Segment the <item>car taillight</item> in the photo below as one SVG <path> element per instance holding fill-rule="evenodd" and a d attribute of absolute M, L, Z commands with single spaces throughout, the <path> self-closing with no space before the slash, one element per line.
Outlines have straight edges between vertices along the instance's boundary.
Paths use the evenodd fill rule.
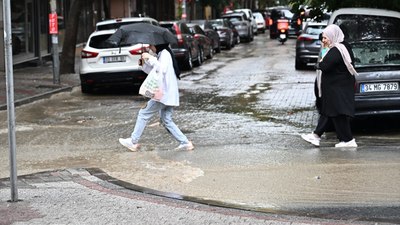
<path fill-rule="evenodd" d="M 196 39 L 200 37 L 197 33 L 196 35 L 195 33 L 194 38 L 196 38 Z"/>
<path fill-rule="evenodd" d="M 128 52 L 131 54 L 134 55 L 139 55 L 145 52 L 148 52 L 150 49 L 148 44 L 144 44 L 146 45 L 142 45 L 138 47 L 136 47 Z"/>
<path fill-rule="evenodd" d="M 299 17 L 297 20 L 297 25 L 299 25 L 299 27 L 302 23 L 302 21 Z"/>
<path fill-rule="evenodd" d="M 305 37 L 299 36 L 298 39 L 300 41 L 313 41 L 313 39 L 309 37 Z"/>
<path fill-rule="evenodd" d="M 271 19 L 269 19 L 269 25 L 270 27 L 273 23 L 273 20 Z"/>
<path fill-rule="evenodd" d="M 93 58 L 97 57 L 99 53 L 95 52 L 93 52 L 82 50 L 81 54 L 81 58 Z"/>
<path fill-rule="evenodd" d="M 176 32 L 176 35 L 178 40 L 178 44 L 181 45 L 184 43 L 183 37 L 181 32 L 177 24 L 175 24 L 173 25 Z"/>

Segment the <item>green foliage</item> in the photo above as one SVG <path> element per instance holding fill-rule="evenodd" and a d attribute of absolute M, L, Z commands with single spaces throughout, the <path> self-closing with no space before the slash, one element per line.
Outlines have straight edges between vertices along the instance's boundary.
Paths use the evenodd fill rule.
<path fill-rule="evenodd" d="M 182 17 L 183 11 L 182 7 L 182 3 L 180 2 L 178 2 L 177 14 L 177 18 L 175 19 L 180 20 Z"/>
<path fill-rule="evenodd" d="M 400 11 L 400 1 L 398 0 L 341 0 L 290 0 L 291 5 L 297 6 L 302 5 L 307 5 L 312 9 L 317 11 L 321 11 L 325 9 L 330 12 L 340 8 L 351 7 L 357 7 L 376 8 L 387 9 L 396 11 Z"/>
<path fill-rule="evenodd" d="M 396 11 L 400 11 L 400 0 L 289 0 L 292 7 L 292 10 L 294 13 L 300 9 L 300 7 L 307 6 L 307 9 L 309 9 L 309 17 L 314 19 L 318 21 L 322 19 L 324 11 L 332 12 L 340 8 L 353 7 L 377 8 L 383 9 L 387 9 Z"/>

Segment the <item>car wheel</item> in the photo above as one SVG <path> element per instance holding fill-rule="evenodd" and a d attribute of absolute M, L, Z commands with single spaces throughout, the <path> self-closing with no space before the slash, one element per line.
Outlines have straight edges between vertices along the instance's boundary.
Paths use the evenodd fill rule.
<path fill-rule="evenodd" d="M 195 63 L 195 66 L 200 66 L 202 64 L 203 60 L 203 52 L 201 48 L 199 48 L 199 53 L 198 51 L 197 59 Z"/>
<path fill-rule="evenodd" d="M 254 39 L 254 34 L 252 30 L 251 29 L 251 33 L 249 42 L 252 42 Z"/>
<path fill-rule="evenodd" d="M 204 50 L 202 48 L 198 48 L 200 49 L 200 60 L 201 64 L 200 62 L 201 65 L 205 60 Z"/>
<path fill-rule="evenodd" d="M 208 54 L 207 59 L 212 59 L 213 57 L 213 51 L 214 51 L 212 46 L 210 46 L 209 51 L 209 56 Z"/>
<path fill-rule="evenodd" d="M 216 49 L 215 50 L 216 53 L 220 53 L 221 51 L 221 45 L 219 41 L 218 44 L 218 45 Z"/>
<path fill-rule="evenodd" d="M 231 38 L 228 42 L 227 40 L 226 46 L 225 46 L 227 50 L 230 50 L 232 47 L 232 40 Z"/>
<path fill-rule="evenodd" d="M 193 64 L 192 59 L 193 61 L 190 49 L 188 55 L 186 62 L 184 64 L 184 69 L 189 70 L 191 70 L 193 68 Z"/>
<path fill-rule="evenodd" d="M 306 64 L 302 63 L 300 60 L 296 60 L 295 63 L 295 69 L 298 70 L 302 70 L 306 68 Z"/>

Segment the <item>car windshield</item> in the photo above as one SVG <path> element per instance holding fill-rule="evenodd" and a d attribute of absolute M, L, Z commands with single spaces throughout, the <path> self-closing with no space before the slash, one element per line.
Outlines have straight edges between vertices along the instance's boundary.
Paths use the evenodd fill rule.
<path fill-rule="evenodd" d="M 375 39 L 396 39 L 400 38 L 400 19 L 398 18 L 382 16 L 355 15 L 348 15 L 344 14 L 336 17 L 334 23 L 341 27 L 345 35 L 345 40 L 349 42 L 356 40 Z"/>
<path fill-rule="evenodd" d="M 242 18 L 238 16 L 236 17 L 227 17 L 228 19 L 229 20 L 233 23 L 242 21 Z"/>
<path fill-rule="evenodd" d="M 223 26 L 223 22 L 221 21 L 210 21 L 211 24 L 217 26 Z"/>
<path fill-rule="evenodd" d="M 315 25 L 311 26 L 308 26 L 305 31 L 304 33 L 312 35 L 317 35 L 321 34 L 323 30 L 326 26 L 320 25 Z"/>
<path fill-rule="evenodd" d="M 359 41 L 350 43 L 354 54 L 355 60 L 355 64 L 356 68 L 368 67 L 385 66 L 400 66 L 400 40 L 369 40 L 367 41 Z"/>
<path fill-rule="evenodd" d="M 284 17 L 288 18 L 292 18 L 293 16 L 293 14 L 290 10 L 284 9 L 283 8 L 282 12 L 284 15 Z"/>

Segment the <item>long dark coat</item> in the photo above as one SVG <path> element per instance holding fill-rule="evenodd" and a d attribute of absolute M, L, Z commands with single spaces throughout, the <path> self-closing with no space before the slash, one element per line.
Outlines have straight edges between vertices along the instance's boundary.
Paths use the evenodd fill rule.
<path fill-rule="evenodd" d="M 350 74 L 338 49 L 333 46 L 327 53 L 322 62 L 319 63 L 318 68 L 322 70 L 321 87 L 322 95 L 321 110 L 321 114 L 330 117 L 335 117 L 341 115 L 346 115 L 352 117 L 354 116 L 355 108 L 354 95 L 355 81 L 355 77 Z M 354 56 L 350 46 L 346 43 L 342 43 L 345 45 L 349 52 L 352 62 L 354 62 Z"/>

